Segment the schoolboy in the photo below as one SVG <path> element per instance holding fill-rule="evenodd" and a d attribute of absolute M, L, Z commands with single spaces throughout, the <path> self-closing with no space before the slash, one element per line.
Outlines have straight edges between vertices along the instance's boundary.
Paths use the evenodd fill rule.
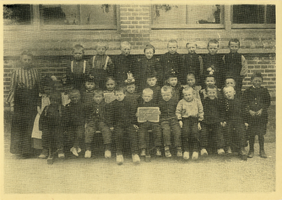
<path fill-rule="evenodd" d="M 90 61 L 90 66 L 92 67 L 88 68 L 88 69 L 87 73 L 93 76 L 94 76 L 94 78 L 98 87 L 102 89 L 106 88 L 105 87 L 105 83 L 106 77 L 114 75 L 113 74 L 113 70 L 114 66 L 112 61 L 110 57 L 107 55 L 106 54 L 107 49 L 108 51 L 108 46 L 106 43 L 102 42 L 98 42 L 95 48 L 97 53 L 97 54 L 92 57 Z"/>
<path fill-rule="evenodd" d="M 200 99 L 200 94 L 201 86 L 196 86 L 196 80 L 195 73 L 193 72 L 188 72 L 187 77 L 187 84 L 182 86 L 184 87 L 182 88 L 192 88 L 194 93 L 194 95 L 196 98 Z M 181 97 L 182 100 L 183 98 L 183 93 L 180 93 Z"/>
<path fill-rule="evenodd" d="M 85 139 L 85 145 L 86 149 L 85 154 L 85 158 L 90 158 L 91 156 L 91 143 L 93 142 L 93 138 L 96 133 L 97 130 L 100 130 L 102 134 L 103 138 L 103 142 L 105 147 L 105 158 L 111 158 L 111 150 L 112 134 L 109 127 L 108 120 L 108 114 L 106 102 L 105 103 L 103 92 L 102 90 L 94 90 L 93 93 L 94 94 L 93 99 L 93 103 L 88 108 L 86 112 Z"/>
<path fill-rule="evenodd" d="M 217 40 L 213 39 L 208 42 L 207 48 L 209 52 L 209 53 L 204 56 L 203 59 L 203 70 L 202 83 L 202 87 L 204 87 L 204 79 L 206 75 L 214 75 L 216 82 L 216 84 L 218 88 L 222 88 L 224 85 L 225 72 L 223 59 L 221 55 L 217 54 L 219 47 L 219 43 Z"/>
<path fill-rule="evenodd" d="M 153 102 L 157 104 L 158 103 L 160 98 L 161 98 L 161 90 L 160 86 L 157 85 L 157 80 L 158 82 L 157 76 L 157 72 L 155 71 L 150 71 L 146 74 L 146 78 L 145 76 L 146 83 L 143 89 L 145 88 L 149 88 L 153 90 Z"/>
<path fill-rule="evenodd" d="M 196 80 L 196 85 L 200 85 L 201 84 L 200 80 L 201 72 L 203 69 L 203 61 L 201 56 L 196 53 L 197 45 L 195 42 L 191 42 L 186 44 L 186 49 L 188 50 L 188 54 L 185 54 L 184 57 L 184 63 L 183 67 L 180 71 L 180 73 L 182 76 L 181 83 L 185 83 L 186 82 L 187 74 L 190 72 L 194 72 Z"/>
<path fill-rule="evenodd" d="M 110 115 L 109 119 L 110 129 L 115 131 L 116 153 L 116 161 L 118 165 L 122 165 L 124 161 L 123 154 L 123 148 L 124 134 L 127 133 L 130 141 L 132 157 L 133 163 L 137 164 L 140 163 L 140 158 L 138 154 L 139 153 L 138 144 L 138 136 L 137 129 L 138 129 L 136 117 L 136 107 L 137 103 L 130 101 L 126 98 L 125 89 L 124 87 L 118 87 L 115 91 L 116 99 L 110 105 Z"/>
<path fill-rule="evenodd" d="M 250 149 L 248 155 L 249 158 L 252 158 L 254 155 L 254 148 L 255 136 L 258 135 L 259 145 L 260 150 L 259 151 L 259 155 L 263 158 L 268 158 L 264 150 L 264 136 L 266 132 L 268 120 L 268 115 L 267 110 L 270 105 L 270 95 L 267 89 L 261 86 L 263 82 L 263 77 L 261 73 L 256 73 L 256 72 L 252 74 L 251 79 L 253 86 L 251 86 L 244 91 L 243 97 L 242 97 L 247 114 L 247 118 L 248 128 L 247 132 L 249 139 L 249 143 Z"/>
<path fill-rule="evenodd" d="M 165 78 L 166 80 L 165 84 L 171 87 L 172 89 L 172 94 L 173 98 L 174 98 L 178 101 L 180 100 L 181 92 L 182 88 L 180 82 L 178 81 L 177 74 L 173 70 L 167 73 Z"/>
<path fill-rule="evenodd" d="M 128 73 L 128 78 L 126 79 L 124 85 L 125 83 L 126 91 L 126 96 L 130 101 L 132 100 L 134 102 L 138 102 L 136 101 L 140 98 L 140 94 L 138 93 L 137 92 L 137 88 L 135 83 L 136 83 L 132 73 Z"/>
<path fill-rule="evenodd" d="M 87 69 L 88 68 L 89 68 L 88 62 L 84 59 L 84 47 L 80 44 L 76 44 L 73 49 L 72 52 L 73 59 L 69 65 L 67 67 L 66 71 L 66 75 L 70 81 L 71 80 L 73 82 L 75 90 L 76 89 L 81 90 L 84 85 L 84 80 Z"/>
<path fill-rule="evenodd" d="M 139 141 L 141 152 L 140 156 L 146 156 L 144 161 L 150 161 L 151 155 L 150 157 L 149 147 L 150 141 L 149 143 L 150 136 L 148 130 L 152 130 L 152 134 L 154 135 L 154 143 L 157 150 L 159 151 L 162 145 L 161 141 L 162 139 L 162 135 L 160 127 L 159 122 L 153 122 L 148 121 L 140 123 L 139 124 Z M 147 88 L 143 90 L 142 95 L 142 99 L 138 104 L 138 108 L 143 107 L 158 107 L 158 105 L 152 101 L 153 97 L 153 92 L 154 91 L 149 88 Z M 137 112 L 136 114 L 137 118 L 139 117 L 139 113 L 137 108 Z M 155 154 L 158 156 L 162 153 L 158 152 Z"/>
<path fill-rule="evenodd" d="M 183 59 L 181 55 L 177 53 L 178 45 L 177 41 L 175 40 L 170 40 L 167 45 L 167 48 L 168 52 L 161 56 L 160 59 L 161 65 L 163 69 L 162 70 L 163 74 L 162 75 L 163 79 L 167 73 L 172 70 L 174 70 L 176 73 L 178 77 L 178 80 L 181 80 L 180 73 L 180 71 L 183 67 Z M 164 81 L 164 80 L 160 80 L 162 84 Z"/>
<path fill-rule="evenodd" d="M 223 56 L 224 63 L 226 72 L 226 74 L 229 74 L 234 77 L 234 79 L 237 84 L 236 93 L 238 94 L 239 90 L 241 93 L 242 86 L 242 82 L 248 71 L 247 62 L 245 58 L 242 54 L 238 53 L 238 51 L 240 48 L 240 41 L 237 39 L 230 39 L 229 43 L 228 44 L 230 51 L 230 53 Z"/>
<path fill-rule="evenodd" d="M 200 122 L 204 119 L 204 115 L 202 103 L 201 103 L 200 99 L 194 97 L 194 93 L 193 88 L 189 87 L 191 88 L 184 88 L 183 91 L 184 98 L 178 102 L 176 109 L 176 115 L 179 122 L 179 124 L 182 129 L 182 134 L 184 152 L 183 157 L 186 160 L 190 159 L 189 158 L 189 149 L 191 148 L 193 152 L 192 157 L 194 160 L 198 159 L 199 146 L 199 142 L 200 138 L 199 131 L 201 130 L 201 126 Z M 202 151 L 206 153 L 206 149 L 202 149 Z"/>
<path fill-rule="evenodd" d="M 241 98 L 241 91 L 237 86 L 237 84 L 235 80 L 234 76 L 230 75 L 227 75 L 225 79 L 225 85 L 226 87 L 230 86 L 234 88 L 236 92 L 236 97 Z"/>
<path fill-rule="evenodd" d="M 170 151 L 171 143 L 171 134 L 173 135 L 174 139 L 174 145 L 177 149 L 177 157 L 182 157 L 182 151 L 181 134 L 181 130 L 176 114 L 175 115 L 176 108 L 178 101 L 174 98 L 172 98 L 172 88 L 169 86 L 163 86 L 161 90 L 161 93 L 162 97 L 159 101 L 159 105 L 160 111 L 161 112 L 160 119 L 161 127 L 163 131 L 163 138 L 164 142 L 165 156 L 168 158 L 172 156 Z"/>
<path fill-rule="evenodd" d="M 224 97 L 222 93 L 222 90 L 218 89 L 220 88 L 217 88 L 216 83 L 214 75 L 206 75 L 205 80 L 205 86 L 204 88 L 200 90 L 199 95 L 200 93 L 200 97 L 203 103 L 203 98 L 204 100 L 207 96 L 208 98 L 207 89 L 208 87 L 213 86 L 211 87 L 215 86 L 217 89 L 216 96 L 215 97 L 221 100 Z"/>
<path fill-rule="evenodd" d="M 221 124 L 223 121 L 224 107 L 221 100 L 217 98 L 217 87 L 214 85 L 208 85 L 206 89 L 207 95 L 207 97 L 202 100 L 204 115 L 204 119 L 201 124 L 202 129 L 201 134 L 200 144 L 201 144 L 202 151 L 206 151 L 205 150 L 208 146 L 212 148 L 215 142 L 215 146 L 219 155 L 221 155 L 225 153 L 223 149 L 224 147 L 224 141 L 222 129 Z M 210 142 L 207 138 L 211 138 Z M 206 153 L 206 152 L 201 153 L 202 155 Z M 210 135 L 211 133 L 211 137 L 207 137 Z"/>
<path fill-rule="evenodd" d="M 95 81 L 93 76 L 88 76 L 87 78 L 86 76 L 85 82 L 85 86 L 83 90 L 82 91 L 81 96 L 81 100 L 84 106 L 86 107 L 90 106 L 93 103 L 94 91 L 96 88 L 97 90 L 96 86 Z"/>
<path fill-rule="evenodd" d="M 145 78 L 147 73 L 149 73 L 152 71 L 156 71 L 157 73 L 157 78 L 158 80 L 162 80 L 163 77 L 161 76 L 162 70 L 162 68 L 159 59 L 154 56 L 155 52 L 155 48 L 153 45 L 149 44 L 145 46 L 144 51 L 144 56 L 143 56 L 139 59 L 138 60 L 138 74 L 135 74 L 136 79 L 137 83 L 140 83 L 139 86 L 144 89 L 144 83 L 146 83 L 146 79 Z"/>
<path fill-rule="evenodd" d="M 239 150 L 239 154 L 243 160 L 247 160 L 247 154 L 245 148 L 246 145 L 247 147 L 247 143 L 245 135 L 246 135 L 245 131 L 247 125 L 246 122 L 246 115 L 242 103 L 240 99 L 235 97 L 236 92 L 233 87 L 229 86 L 228 87 L 224 87 L 223 90 L 225 97 L 224 106 L 224 110 L 225 110 L 223 122 L 220 124 L 223 126 L 227 125 L 227 132 L 225 138 L 224 137 L 226 148 L 227 146 L 227 153 L 232 153 L 230 146 L 231 146 L 232 142 Z M 232 141 L 232 136 L 234 134 L 234 130 L 235 128 L 235 132 L 237 140 L 238 141 Z"/>
<path fill-rule="evenodd" d="M 135 78 L 138 74 L 136 73 L 137 69 L 137 59 L 133 56 L 130 53 L 131 49 L 131 45 L 129 42 L 125 41 L 122 41 L 120 45 L 121 54 L 113 58 L 114 67 L 113 74 L 113 75 L 117 82 L 117 84 L 123 84 L 124 82 L 127 78 L 127 73 L 132 73 Z"/>

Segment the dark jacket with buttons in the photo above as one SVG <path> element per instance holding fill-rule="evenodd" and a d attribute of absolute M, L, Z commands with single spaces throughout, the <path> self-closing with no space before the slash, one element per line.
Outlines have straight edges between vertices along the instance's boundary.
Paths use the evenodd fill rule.
<path fill-rule="evenodd" d="M 176 112 L 176 109 L 178 102 L 175 98 L 172 98 L 168 101 L 166 101 L 162 99 L 159 100 L 159 106 L 161 114 L 160 116 L 160 120 L 162 121 L 174 118 L 177 119 L 175 112 Z"/>
<path fill-rule="evenodd" d="M 202 100 L 202 101 L 204 113 L 204 118 L 203 123 L 208 124 L 212 124 L 216 123 L 223 122 L 224 111 L 224 107 L 223 106 L 222 101 L 217 98 L 213 99 L 213 100 L 208 97 Z"/>
<path fill-rule="evenodd" d="M 89 107 L 85 110 L 86 120 L 87 123 L 91 121 L 96 121 L 108 123 L 109 113 L 109 109 L 108 105 L 105 101 L 104 98 L 99 104 L 94 101 L 92 103 Z"/>
<path fill-rule="evenodd" d="M 233 99 L 225 99 L 223 100 L 224 110 L 224 121 L 233 120 L 240 122 L 246 122 L 246 115 L 245 110 L 243 106 L 242 102 L 239 98 L 235 98 Z"/>

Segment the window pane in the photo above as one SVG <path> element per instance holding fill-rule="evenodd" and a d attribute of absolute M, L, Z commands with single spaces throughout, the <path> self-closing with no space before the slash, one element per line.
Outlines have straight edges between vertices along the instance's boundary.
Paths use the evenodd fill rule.
<path fill-rule="evenodd" d="M 11 5 L 4 5 L 3 7 L 3 11 L 4 25 L 27 25 L 31 24 L 32 12 L 31 5 L 21 4 L 15 4 Z"/>
<path fill-rule="evenodd" d="M 102 5 L 81 5 L 81 24 L 86 25 L 86 24 L 97 25 L 115 25 L 117 24 L 116 19 L 116 13 L 115 6 L 113 5 L 104 4 Z"/>
<path fill-rule="evenodd" d="M 261 5 L 234 5 L 233 8 L 233 23 L 242 24 L 263 24 L 264 22 L 265 10 L 265 6 Z"/>
<path fill-rule="evenodd" d="M 165 24 L 169 25 L 174 24 L 186 24 L 186 5 L 154 5 L 153 8 L 154 13 L 153 14 L 153 24 Z"/>
<path fill-rule="evenodd" d="M 188 8 L 187 14 L 187 18 L 188 24 L 219 24 L 221 21 L 221 9 L 220 5 L 189 5 Z"/>
<path fill-rule="evenodd" d="M 273 24 L 277 23 L 276 22 L 276 18 L 275 5 L 267 5 L 266 16 L 266 23 Z"/>

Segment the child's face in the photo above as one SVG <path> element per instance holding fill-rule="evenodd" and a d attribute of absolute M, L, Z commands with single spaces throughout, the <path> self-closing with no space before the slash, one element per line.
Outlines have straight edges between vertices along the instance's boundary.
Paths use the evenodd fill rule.
<path fill-rule="evenodd" d="M 183 94 L 185 100 L 189 102 L 193 100 L 194 99 L 193 92 L 192 90 L 188 90 L 190 91 L 185 91 Z"/>
<path fill-rule="evenodd" d="M 52 91 L 52 88 L 51 87 L 45 86 L 43 89 L 45 94 L 48 95 L 50 95 Z"/>
<path fill-rule="evenodd" d="M 168 43 L 167 48 L 168 52 L 171 54 L 175 54 L 176 53 L 178 48 L 176 43 Z"/>
<path fill-rule="evenodd" d="M 197 48 L 195 44 L 188 44 L 187 47 L 188 53 L 192 53 L 191 54 L 195 53 L 196 49 Z"/>
<path fill-rule="evenodd" d="M 157 79 L 158 78 L 154 77 L 152 78 L 147 78 L 147 84 L 152 87 L 156 85 Z"/>
<path fill-rule="evenodd" d="M 231 100 L 232 98 L 233 100 L 236 93 L 233 87 L 229 87 L 224 89 L 224 94 L 226 98 Z"/>
<path fill-rule="evenodd" d="M 231 42 L 230 43 L 229 48 L 231 53 L 236 53 L 239 49 L 240 48 L 239 43 Z"/>
<path fill-rule="evenodd" d="M 21 57 L 21 61 L 24 66 L 27 66 L 31 64 L 32 62 L 32 57 L 27 55 L 22 55 Z"/>
<path fill-rule="evenodd" d="M 106 49 L 106 47 L 100 46 L 99 45 L 96 49 L 98 55 L 105 55 Z"/>
<path fill-rule="evenodd" d="M 207 77 L 205 83 L 207 85 L 215 85 L 215 81 L 214 77 Z"/>
<path fill-rule="evenodd" d="M 256 88 L 260 88 L 263 81 L 262 82 L 262 78 L 258 77 L 255 77 L 252 81 L 253 86 Z"/>
<path fill-rule="evenodd" d="M 169 101 L 172 97 L 172 92 L 170 91 L 166 92 L 162 92 L 161 94 L 164 101 Z"/>
<path fill-rule="evenodd" d="M 130 84 L 132 85 L 127 85 L 127 88 L 126 89 L 128 93 L 133 94 L 134 93 L 136 88 L 135 84 Z"/>
<path fill-rule="evenodd" d="M 75 103 L 75 104 L 79 102 L 80 98 L 80 95 L 78 93 L 74 93 L 70 95 L 70 98 L 71 102 Z"/>
<path fill-rule="evenodd" d="M 108 91 L 113 91 L 116 85 L 115 81 L 110 79 L 110 81 L 109 79 L 106 83 L 106 87 Z"/>
<path fill-rule="evenodd" d="M 218 44 L 210 43 L 208 47 L 208 50 L 211 55 L 215 55 L 217 53 L 218 49 Z"/>
<path fill-rule="evenodd" d="M 191 87 L 193 87 L 195 84 L 195 76 L 193 75 L 188 75 L 187 78 L 187 84 Z"/>
<path fill-rule="evenodd" d="M 130 46 L 122 46 L 121 49 L 121 53 L 126 56 L 128 56 L 130 54 L 130 50 L 131 50 Z"/>
<path fill-rule="evenodd" d="M 86 81 L 85 84 L 85 88 L 88 90 L 93 90 L 95 87 L 95 83 L 93 82 Z"/>
<path fill-rule="evenodd" d="M 96 94 L 93 98 L 94 102 L 98 104 L 102 102 L 101 101 L 103 100 L 103 95 L 101 94 Z"/>
<path fill-rule="evenodd" d="M 116 91 L 115 94 L 117 100 L 119 101 L 123 101 L 126 95 L 121 91 Z"/>
<path fill-rule="evenodd" d="M 236 85 L 234 79 L 230 78 L 229 78 L 227 79 L 226 80 L 226 86 L 236 87 L 234 86 Z"/>
<path fill-rule="evenodd" d="M 145 102 L 150 102 L 152 100 L 153 96 L 152 94 L 143 93 L 142 97 Z"/>
<path fill-rule="evenodd" d="M 146 49 L 144 55 L 145 53 L 145 55 L 147 59 L 151 59 L 153 57 L 154 53 L 153 49 Z"/>
<path fill-rule="evenodd" d="M 75 49 L 73 52 L 73 56 L 76 61 L 78 61 L 82 59 L 84 54 L 82 49 Z"/>
<path fill-rule="evenodd" d="M 177 78 L 178 77 L 170 77 L 167 81 L 170 86 L 175 87 L 176 86 L 178 81 Z"/>
<path fill-rule="evenodd" d="M 208 97 L 212 100 L 216 98 L 216 93 L 217 93 L 216 89 L 208 89 L 207 92 Z"/>

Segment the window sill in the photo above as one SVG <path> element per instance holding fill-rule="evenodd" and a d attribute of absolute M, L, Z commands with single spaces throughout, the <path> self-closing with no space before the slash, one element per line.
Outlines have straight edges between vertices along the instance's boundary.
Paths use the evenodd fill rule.
<path fill-rule="evenodd" d="M 224 29 L 224 24 L 188 24 L 166 24 L 154 24 L 150 27 L 153 29 Z"/>
<path fill-rule="evenodd" d="M 274 24 L 232 24 L 231 27 L 233 29 L 275 29 L 276 27 L 276 25 Z"/>

